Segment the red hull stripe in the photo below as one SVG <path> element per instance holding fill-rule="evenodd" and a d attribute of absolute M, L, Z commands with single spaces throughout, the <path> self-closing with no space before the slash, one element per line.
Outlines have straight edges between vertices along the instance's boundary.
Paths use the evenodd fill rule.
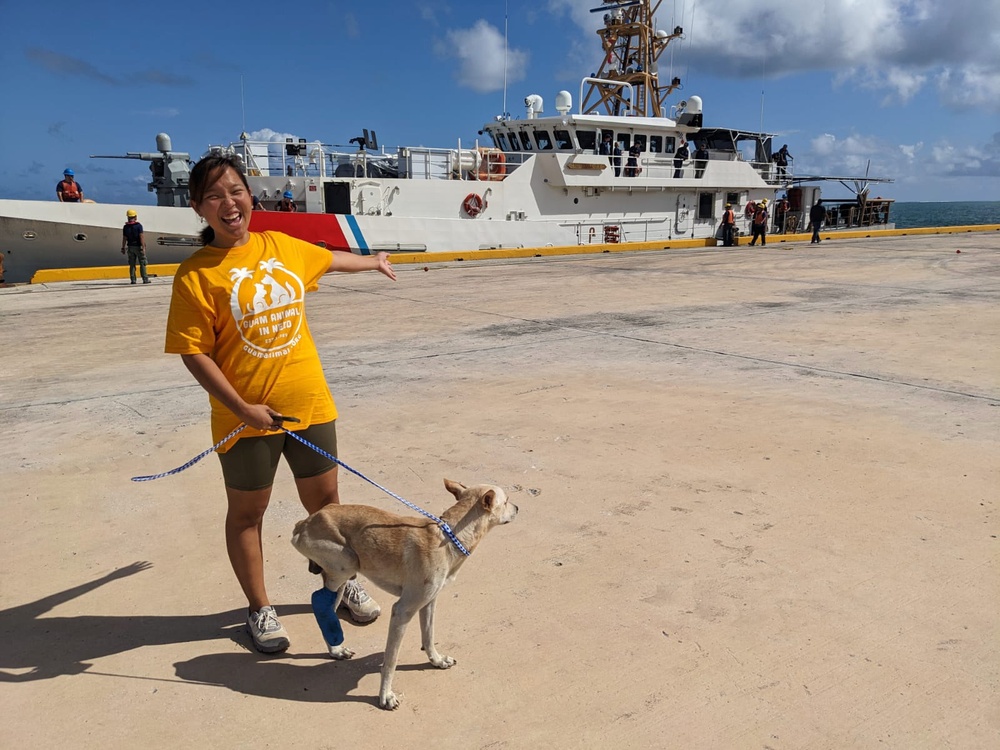
<path fill-rule="evenodd" d="M 352 251 L 352 247 L 344 232 L 337 214 L 290 213 L 274 211 L 254 211 L 251 217 L 250 231 L 278 231 L 315 244 L 320 244 L 331 250 Z"/>

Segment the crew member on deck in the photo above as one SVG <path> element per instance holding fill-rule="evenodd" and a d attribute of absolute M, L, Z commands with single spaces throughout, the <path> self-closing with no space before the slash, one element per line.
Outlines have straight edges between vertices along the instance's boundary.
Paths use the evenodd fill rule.
<path fill-rule="evenodd" d="M 74 171 L 68 168 L 63 171 L 64 179 L 58 183 L 56 189 L 58 200 L 62 202 L 83 202 L 83 190 L 81 185 L 75 181 Z"/>
<path fill-rule="evenodd" d="M 680 144 L 675 153 L 673 162 L 674 166 L 674 178 L 679 178 L 683 177 L 684 162 L 689 158 L 690 153 L 686 140 L 681 138 Z"/>
<path fill-rule="evenodd" d="M 297 206 L 293 199 L 293 195 L 291 191 L 285 190 L 282 199 L 278 204 L 276 210 L 284 212 L 297 212 Z"/>
<path fill-rule="evenodd" d="M 628 151 L 628 156 L 624 172 L 626 177 L 637 177 L 642 171 L 638 164 L 638 159 L 641 153 L 641 146 L 639 141 L 633 142 Z"/>
<path fill-rule="evenodd" d="M 709 158 L 709 153 L 704 142 L 699 142 L 694 155 L 695 163 L 695 177 L 699 179 L 703 177 Z"/>

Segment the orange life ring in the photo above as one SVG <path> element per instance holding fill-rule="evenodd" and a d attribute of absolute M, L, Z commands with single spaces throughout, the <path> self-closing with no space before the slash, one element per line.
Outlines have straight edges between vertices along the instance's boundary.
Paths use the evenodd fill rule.
<path fill-rule="evenodd" d="M 477 173 L 478 180 L 501 180 L 506 176 L 505 156 L 504 152 L 497 149 L 480 148 L 480 154 L 481 158 Z"/>
<path fill-rule="evenodd" d="M 486 205 L 486 204 L 482 197 L 475 193 L 469 193 L 463 201 L 462 206 L 465 211 L 470 217 L 474 218 L 482 212 Z"/>

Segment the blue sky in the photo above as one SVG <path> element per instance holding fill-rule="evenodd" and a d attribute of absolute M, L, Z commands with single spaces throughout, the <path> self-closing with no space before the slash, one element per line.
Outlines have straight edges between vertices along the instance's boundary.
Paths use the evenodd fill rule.
<path fill-rule="evenodd" d="M 86 3 L 44 0 L 38 4 L 0 0 L 0 198 L 52 199 L 63 169 L 72 166 L 88 197 L 101 202 L 152 204 L 145 162 L 93 160 L 88 155 L 155 151 L 155 134 L 168 132 L 176 149 L 198 157 L 211 145 L 235 141 L 244 127 L 250 134 L 291 136 L 345 145 L 364 128 L 376 131 L 381 146 L 471 144 L 481 126 L 503 110 L 505 6 L 508 19 L 507 112 L 522 117 L 524 96 L 540 93 L 550 115 L 556 91 L 567 89 L 578 99 L 579 79 L 598 70 L 598 0 L 494 0 L 478 2 L 243 2 L 232 4 L 115 2 Z M 778 143 L 788 143 L 797 173 L 860 174 L 895 177 L 895 184 L 874 186 L 873 193 L 902 200 L 1000 200 L 1000 1 L 990 0 L 663 0 L 656 17 L 661 29 L 682 25 L 686 32 L 661 59 L 684 81 L 679 98 L 697 94 L 704 100 L 706 125 L 776 132 Z"/>

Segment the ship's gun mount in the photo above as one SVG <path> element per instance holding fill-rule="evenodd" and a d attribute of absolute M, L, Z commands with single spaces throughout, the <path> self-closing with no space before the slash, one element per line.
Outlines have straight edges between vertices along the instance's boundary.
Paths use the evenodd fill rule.
<path fill-rule="evenodd" d="M 151 182 L 147 185 L 149 192 L 157 192 L 157 206 L 187 207 L 189 202 L 190 154 L 173 151 L 170 137 L 163 132 L 156 136 L 157 153 L 129 152 L 124 155 L 91 155 L 90 158 L 133 159 L 150 162 Z"/>

